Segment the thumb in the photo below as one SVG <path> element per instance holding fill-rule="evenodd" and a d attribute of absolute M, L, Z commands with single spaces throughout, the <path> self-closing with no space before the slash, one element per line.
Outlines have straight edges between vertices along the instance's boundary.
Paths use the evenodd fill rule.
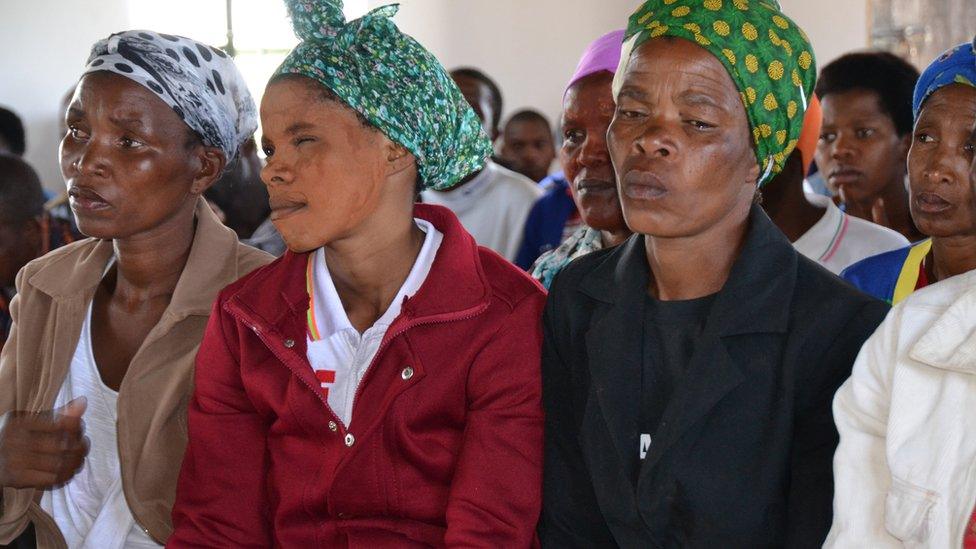
<path fill-rule="evenodd" d="M 85 396 L 81 396 L 72 400 L 63 406 L 54 410 L 53 413 L 56 419 L 67 418 L 79 418 L 83 415 L 87 408 L 87 399 Z"/>

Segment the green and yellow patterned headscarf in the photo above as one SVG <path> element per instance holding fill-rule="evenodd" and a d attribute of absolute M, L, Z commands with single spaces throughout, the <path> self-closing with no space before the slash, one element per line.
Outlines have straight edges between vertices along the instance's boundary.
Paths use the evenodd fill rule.
<path fill-rule="evenodd" d="M 400 32 L 390 18 L 398 12 L 397 4 L 381 7 L 354 21 L 346 22 L 340 0 L 285 0 L 297 36 L 302 40 L 276 71 L 277 75 L 298 74 L 320 82 L 392 140 L 402 145 L 416 157 L 419 174 L 427 188 L 441 190 L 449 188 L 468 175 L 482 168 L 492 149 L 479 119 L 438 60 L 411 37 Z"/>
<path fill-rule="evenodd" d="M 813 92 L 816 79 L 816 66 L 812 48 L 805 33 L 783 13 L 775 0 L 651 0 L 644 3 L 629 19 L 621 62 L 614 84 L 614 94 L 618 93 L 632 51 L 648 40 L 660 37 L 679 37 L 696 43 L 711 53 L 722 62 L 740 92 L 754 138 L 757 158 L 762 174 L 758 182 L 760 186 L 781 170 L 799 138 L 808 101 Z"/>

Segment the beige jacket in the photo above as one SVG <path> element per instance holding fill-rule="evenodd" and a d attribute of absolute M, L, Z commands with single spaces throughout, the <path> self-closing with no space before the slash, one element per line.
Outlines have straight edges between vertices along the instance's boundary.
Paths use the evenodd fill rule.
<path fill-rule="evenodd" d="M 234 232 L 223 226 L 203 200 L 197 208 L 197 227 L 188 260 L 166 311 L 138 350 L 121 385 L 118 400 L 118 443 L 124 494 L 137 523 L 154 539 L 163 544 L 172 532 L 171 513 L 179 470 L 187 441 L 186 410 L 191 393 L 194 359 L 216 296 L 223 287 L 273 259 L 270 255 L 239 243 Z M 113 253 L 112 241 L 86 239 L 52 252 L 24 266 L 17 278 L 17 294 L 10 306 L 14 326 L 0 356 L 0 414 L 13 410 L 40 411 L 50 409 L 67 375 L 87 309 Z M 0 544 L 9 543 L 33 521 L 39 548 L 66 547 L 55 521 L 40 508 L 41 491 L 3 488 L 0 517 Z"/>

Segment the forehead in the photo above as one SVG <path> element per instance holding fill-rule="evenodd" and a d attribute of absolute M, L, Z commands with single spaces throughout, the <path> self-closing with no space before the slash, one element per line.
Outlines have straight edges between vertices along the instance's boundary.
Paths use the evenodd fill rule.
<path fill-rule="evenodd" d="M 490 100 L 491 92 L 487 84 L 476 78 L 461 74 L 456 74 L 451 77 L 466 98 L 477 98 L 478 101 L 486 101 Z"/>
<path fill-rule="evenodd" d="M 640 89 L 647 89 L 665 87 L 678 92 L 693 88 L 721 95 L 733 96 L 738 100 L 738 90 L 722 63 L 714 55 L 700 46 L 682 38 L 651 38 L 632 52 L 624 75 L 624 85 Z"/>
<path fill-rule="evenodd" d="M 505 132 L 512 134 L 541 134 L 548 135 L 549 131 L 547 124 L 538 119 L 530 119 L 513 121 L 506 125 Z"/>
<path fill-rule="evenodd" d="M 603 112 L 608 111 L 612 113 L 614 106 L 612 91 L 612 82 L 613 76 L 609 71 L 588 76 L 573 84 L 566 92 L 563 99 L 563 117 L 572 117 L 582 112 L 596 111 Z"/>
<path fill-rule="evenodd" d="M 101 116 L 136 118 L 150 121 L 155 125 L 178 125 L 190 129 L 176 112 L 155 93 L 136 82 L 120 75 L 104 71 L 97 71 L 86 75 L 81 78 L 69 103 L 69 112 L 80 113 L 89 118 Z"/>
<path fill-rule="evenodd" d="M 870 89 L 856 88 L 847 91 L 831 93 L 821 99 L 824 123 L 849 119 L 861 119 L 881 117 L 890 119 L 889 115 L 883 110 L 879 95 Z"/>
<path fill-rule="evenodd" d="M 972 124 L 971 118 L 976 112 L 976 88 L 960 83 L 954 83 L 936 90 L 923 102 L 918 119 L 940 117 L 947 123 L 959 122 L 961 118 Z"/>

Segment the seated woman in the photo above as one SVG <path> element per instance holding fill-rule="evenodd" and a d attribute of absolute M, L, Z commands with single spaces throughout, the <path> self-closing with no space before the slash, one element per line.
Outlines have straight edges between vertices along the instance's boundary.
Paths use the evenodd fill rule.
<path fill-rule="evenodd" d="M 850 378 L 836 394 L 833 413 L 841 436 L 834 463 L 836 483 L 835 516 L 826 547 L 929 547 L 976 548 L 976 413 L 976 361 L 973 351 L 976 340 L 976 271 L 968 271 L 906 296 L 864 346 Z M 936 196 L 913 200 L 920 210 L 937 210 L 916 218 L 922 227 L 966 226 L 971 235 L 976 208 L 971 194 L 976 182 L 976 169 L 963 170 L 963 164 L 972 162 L 972 130 L 976 114 L 976 57 L 973 45 L 963 44 L 943 55 L 925 71 L 915 97 L 921 107 L 910 171 L 924 174 L 925 192 Z M 942 238 L 953 244 L 937 248 L 948 256 L 963 250 L 972 255 L 973 238 L 932 236 L 932 250 Z M 941 223 L 934 214 L 941 205 L 946 218 Z"/>
<path fill-rule="evenodd" d="M 590 45 L 584 54 L 564 94 L 560 127 L 564 135 L 559 157 L 568 185 L 561 189 L 548 191 L 568 193 L 577 206 L 583 226 L 577 229 L 555 249 L 544 254 L 536 260 L 529 272 L 548 289 L 555 274 L 575 258 L 597 250 L 618 245 L 630 235 L 623 218 L 617 193 L 615 175 L 606 145 L 606 133 L 614 112 L 611 82 L 619 62 L 623 31 L 614 31 L 603 36 Z M 544 196 L 536 205 L 543 204 Z"/>
<path fill-rule="evenodd" d="M 198 358 L 194 399 L 190 403 L 190 440 L 179 485 L 171 547 L 326 547 L 531 546 L 541 503 L 542 431 L 540 356 L 543 291 L 531 278 L 493 252 L 479 247 L 447 208 L 413 203 L 419 188 L 449 188 L 482 166 L 492 149 L 478 119 L 437 59 L 393 24 L 396 6 L 387 6 L 347 23 L 336 0 L 294 0 L 287 2 L 300 42 L 269 82 L 261 106 L 263 146 L 269 160 L 261 175 L 271 194 L 272 218 L 290 249 L 281 259 L 222 291 Z"/>
<path fill-rule="evenodd" d="M 0 543 L 7 543 L 33 523 L 39 547 L 159 547 L 172 533 L 170 514 L 186 438 L 186 408 L 192 385 L 193 362 L 218 289 L 272 259 L 268 255 L 238 243 L 235 233 L 219 224 L 201 196 L 234 158 L 239 145 L 256 130 L 256 110 L 240 74 L 226 53 L 186 38 L 144 31 L 126 31 L 96 43 L 67 112 L 68 133 L 61 142 L 61 167 L 79 229 L 91 238 L 68 245 L 26 265 L 17 276 L 17 294 L 10 307 L 14 326 L 0 358 L 0 482 L 3 488 Z"/>
<path fill-rule="evenodd" d="M 913 109 L 916 121 L 908 162 L 911 216 L 921 232 L 930 237 L 912 245 L 865 259 L 846 269 L 841 276 L 862 290 L 894 305 L 917 289 L 976 268 L 976 210 L 972 206 L 976 198 L 973 187 L 969 183 L 969 168 L 973 158 L 972 130 L 976 119 L 976 70 L 972 48 L 969 44 L 963 44 L 943 54 L 926 69 L 919 81 L 915 91 Z"/>
<path fill-rule="evenodd" d="M 860 346 L 881 322 L 889 307 L 852 288 L 797 252 L 756 203 L 757 189 L 781 168 L 797 142 L 816 73 L 810 46 L 801 30 L 770 2 L 678 0 L 650 0 L 631 17 L 614 86 L 616 112 L 607 136 L 626 223 L 636 234 L 616 248 L 594 252 L 571 263 L 554 280 L 544 316 L 543 376 L 546 437 L 543 509 L 539 531 L 543 545 L 554 547 L 744 547 L 817 546 L 825 538 L 831 521 L 832 482 L 831 459 L 837 438 L 830 411 L 831 397 L 849 373 Z"/>

